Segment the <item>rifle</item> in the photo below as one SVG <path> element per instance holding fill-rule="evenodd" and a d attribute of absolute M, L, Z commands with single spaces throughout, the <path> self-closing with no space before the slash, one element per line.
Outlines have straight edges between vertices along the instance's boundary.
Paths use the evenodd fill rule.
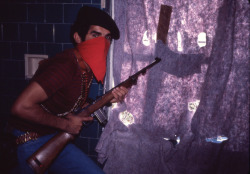
<path fill-rule="evenodd" d="M 60 132 L 53 137 L 28 158 L 27 161 L 29 165 L 34 171 L 36 173 L 41 174 L 39 173 L 44 173 L 59 154 L 70 141 L 74 140 L 74 139 L 76 135 L 74 135 L 64 132 Z M 82 115 L 85 116 L 89 116 L 89 115 L 93 116 L 93 114 L 106 105 L 114 98 L 112 92 L 114 88 L 122 86 L 128 88 L 136 84 L 137 80 L 140 75 L 144 75 L 147 71 L 149 69 L 161 61 L 161 59 L 157 57 L 156 57 L 154 62 L 150 64 L 133 75 L 129 77 L 129 78 L 110 90 L 105 94 L 94 102 L 86 107 L 82 109 L 78 109 L 75 113 L 83 112 Z M 105 123 L 107 120 L 107 118 L 101 117 L 99 117 L 97 112 L 97 114 L 95 114 L 97 120 L 101 123 Z"/>

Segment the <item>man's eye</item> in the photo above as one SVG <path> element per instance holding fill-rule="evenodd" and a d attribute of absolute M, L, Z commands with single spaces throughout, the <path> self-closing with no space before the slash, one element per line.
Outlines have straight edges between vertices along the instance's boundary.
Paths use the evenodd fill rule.
<path fill-rule="evenodd" d="M 95 38 L 99 36 L 99 35 L 94 33 L 93 35 L 92 33 L 93 38 L 94 36 Z"/>
<path fill-rule="evenodd" d="M 109 36 L 105 36 L 106 39 L 110 41 L 112 40 L 112 38 L 109 34 Z"/>

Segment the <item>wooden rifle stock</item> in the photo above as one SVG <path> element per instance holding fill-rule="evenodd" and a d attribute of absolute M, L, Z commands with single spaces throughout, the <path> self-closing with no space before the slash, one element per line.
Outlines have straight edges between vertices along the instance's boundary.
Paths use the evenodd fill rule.
<path fill-rule="evenodd" d="M 75 137 L 76 136 L 65 132 L 60 132 L 53 137 L 46 143 L 28 158 L 27 161 L 29 165 L 34 171 L 35 173 L 40 174 L 44 173 L 64 148 L 70 141 L 74 140 Z M 112 89 L 90 105 L 83 109 L 84 110 L 80 111 L 84 113 L 80 115 L 88 116 L 94 113 L 94 112 L 108 104 L 114 97 L 112 93 L 113 87 Z M 124 81 L 114 88 L 122 86 L 128 88 L 132 87 L 131 86 L 136 84 L 138 78 L 141 74 L 144 75 L 148 69 L 149 69 L 162 60 L 159 58 L 155 58 L 155 61 L 128 78 L 128 79 Z M 99 122 L 103 122 L 102 120 L 98 120 Z"/>

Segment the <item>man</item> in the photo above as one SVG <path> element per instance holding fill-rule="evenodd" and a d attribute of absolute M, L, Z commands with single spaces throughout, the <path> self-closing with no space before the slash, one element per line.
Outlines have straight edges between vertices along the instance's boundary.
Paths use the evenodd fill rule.
<path fill-rule="evenodd" d="M 111 17 L 103 11 L 96 8 L 84 6 L 80 9 L 77 18 L 72 27 L 71 36 L 75 46 L 75 49 L 70 49 L 58 54 L 53 58 L 41 62 L 37 71 L 27 87 L 16 100 L 12 108 L 12 113 L 14 116 L 11 122 L 12 127 L 14 127 L 13 134 L 17 137 L 18 149 L 18 173 L 32 173 L 32 171 L 26 163 L 26 159 L 30 156 L 43 144 L 56 134 L 55 132 L 59 130 L 73 134 L 78 134 L 83 126 L 83 122 L 92 121 L 93 117 L 76 117 L 72 112 L 76 109 L 83 106 L 86 102 L 89 86 L 93 78 L 102 83 L 106 72 L 106 58 L 111 41 L 119 38 L 119 30 Z M 101 169 L 94 164 L 86 155 L 73 144 L 69 144 L 64 149 L 51 166 L 48 172 L 57 173 L 85 173 L 89 174 L 94 173 L 103 173 Z M 114 99 L 110 102 L 119 102 L 123 100 L 128 91 L 125 87 L 121 87 L 113 90 Z M 27 138 L 32 140 L 27 141 Z"/>

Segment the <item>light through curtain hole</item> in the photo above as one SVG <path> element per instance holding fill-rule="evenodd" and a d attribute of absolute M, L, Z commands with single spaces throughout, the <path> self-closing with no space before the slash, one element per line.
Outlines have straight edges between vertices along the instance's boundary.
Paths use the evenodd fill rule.
<path fill-rule="evenodd" d="M 191 112 L 195 112 L 197 109 L 199 105 L 200 101 L 201 100 L 196 100 L 194 101 L 188 102 L 188 110 Z"/>
<path fill-rule="evenodd" d="M 146 30 L 144 33 L 142 41 L 143 45 L 148 46 L 150 46 L 151 42 L 150 40 L 148 31 Z M 155 43 L 156 43 L 157 37 L 156 33 L 154 32 L 152 35 L 152 39 L 154 42 Z"/>
<path fill-rule="evenodd" d="M 150 44 L 150 39 L 148 37 L 148 31 L 145 31 L 143 37 L 142 43 L 146 46 L 149 46 Z"/>
<path fill-rule="evenodd" d="M 119 119 L 126 127 L 127 125 L 127 127 L 135 122 L 134 120 L 134 116 L 129 112 L 126 110 L 122 112 L 119 114 Z"/>
<path fill-rule="evenodd" d="M 197 45 L 198 43 L 199 47 L 205 47 L 206 45 L 206 33 L 204 32 L 202 32 L 198 34 Z"/>
<path fill-rule="evenodd" d="M 183 51 L 183 47 L 181 34 L 178 30 L 177 35 L 177 42 L 178 44 L 177 49 L 180 53 L 181 52 Z"/>
<path fill-rule="evenodd" d="M 200 100 L 196 100 L 188 102 L 188 111 L 189 111 L 187 115 L 188 119 L 188 120 L 191 124 L 191 121 L 200 103 Z"/>

